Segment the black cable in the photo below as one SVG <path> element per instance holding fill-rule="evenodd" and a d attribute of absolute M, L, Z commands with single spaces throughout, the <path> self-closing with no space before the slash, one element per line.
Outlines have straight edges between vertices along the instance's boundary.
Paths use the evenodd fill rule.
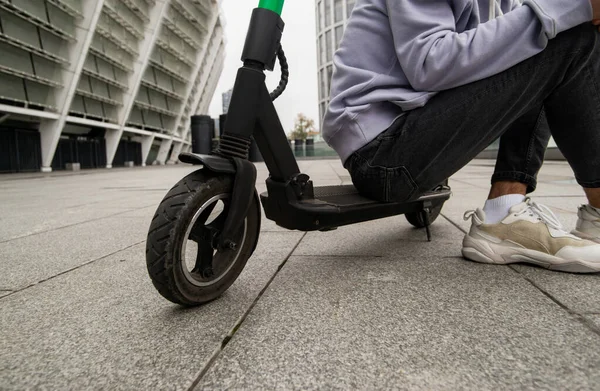
<path fill-rule="evenodd" d="M 287 60 L 284 52 L 281 45 L 280 45 L 277 52 L 277 57 L 279 61 L 281 69 L 281 75 L 280 82 L 278 86 L 274 91 L 270 93 L 270 96 L 273 101 L 279 97 L 283 93 L 286 88 L 289 78 L 289 70 Z"/>

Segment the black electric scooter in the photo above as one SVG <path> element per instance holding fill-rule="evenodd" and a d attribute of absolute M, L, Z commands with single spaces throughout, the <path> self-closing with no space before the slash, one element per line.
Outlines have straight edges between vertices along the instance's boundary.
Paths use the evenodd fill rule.
<path fill-rule="evenodd" d="M 146 250 L 147 267 L 152 282 L 162 296 L 175 303 L 188 306 L 200 305 L 218 297 L 232 285 L 255 250 L 259 238 L 262 203 L 266 217 L 285 229 L 305 231 L 328 231 L 341 226 L 403 214 L 413 226 L 426 229 L 428 240 L 432 240 L 428 226 L 435 221 L 451 194 L 447 181 L 435 189 L 410 202 L 404 203 L 383 203 L 364 197 L 352 186 L 336 186 L 314 187 L 308 175 L 301 173 L 272 102 L 284 91 L 288 80 L 287 62 L 280 43 L 284 26 L 280 16 L 284 0 L 260 0 L 259 6 L 253 11 L 242 56 L 243 65 L 238 71 L 224 130 L 218 148 L 209 155 L 183 153 L 178 156 L 181 162 L 199 166 L 198 170 L 181 179 L 167 194 L 159 205 L 149 228 Z M 267 191 L 259 196 L 255 189 L 257 168 L 248 158 L 252 136 L 256 142 L 270 174 L 266 181 Z M 270 94 L 266 87 L 264 70 L 273 71 L 276 59 L 280 61 L 282 77 L 279 86 Z"/>

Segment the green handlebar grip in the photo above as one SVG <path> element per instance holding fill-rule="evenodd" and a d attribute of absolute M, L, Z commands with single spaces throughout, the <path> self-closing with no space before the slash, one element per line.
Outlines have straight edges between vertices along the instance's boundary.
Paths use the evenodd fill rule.
<path fill-rule="evenodd" d="M 260 8 L 264 8 L 272 11 L 278 14 L 279 15 L 281 15 L 284 3 L 284 0 L 260 0 L 258 7 Z"/>

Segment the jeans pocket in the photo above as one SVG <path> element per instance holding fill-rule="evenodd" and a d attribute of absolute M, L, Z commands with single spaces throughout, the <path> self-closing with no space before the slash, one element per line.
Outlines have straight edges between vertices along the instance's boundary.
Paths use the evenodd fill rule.
<path fill-rule="evenodd" d="M 394 168 L 386 168 L 386 202 L 405 202 L 411 200 L 417 193 L 418 187 L 412 178 L 408 170 L 405 166 L 401 166 Z"/>
<path fill-rule="evenodd" d="M 354 185 L 362 195 L 380 202 L 402 202 L 410 200 L 416 193 L 417 187 L 406 167 L 402 166 L 393 168 L 389 168 L 381 166 L 371 165 L 368 161 L 358 154 L 354 154 L 348 160 L 346 167 L 350 173 Z"/>
<path fill-rule="evenodd" d="M 385 169 L 382 170 L 382 167 L 371 166 L 366 159 L 357 154 L 353 154 L 348 160 L 346 167 L 350 173 L 354 185 L 361 195 L 379 201 L 385 201 L 387 190 Z"/>

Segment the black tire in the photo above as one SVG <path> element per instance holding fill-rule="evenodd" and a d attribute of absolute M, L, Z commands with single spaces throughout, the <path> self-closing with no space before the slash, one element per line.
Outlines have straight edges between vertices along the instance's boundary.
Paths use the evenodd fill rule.
<path fill-rule="evenodd" d="M 412 225 L 417 228 L 423 228 L 426 226 L 425 222 L 421 213 L 406 213 L 405 216 L 408 222 Z M 433 224 L 440 214 L 444 203 L 440 203 L 442 204 L 437 205 L 432 208 L 428 214 L 429 225 Z"/>
<path fill-rule="evenodd" d="M 412 225 L 417 228 L 424 228 L 426 225 L 425 221 L 424 221 L 422 213 L 406 213 L 405 216 L 408 222 Z M 439 216 L 443 207 L 444 203 L 443 202 L 435 206 L 429 211 L 428 216 L 429 225 L 433 224 Z M 449 187 L 449 180 L 447 179 L 438 186 Z"/>
<path fill-rule="evenodd" d="M 167 194 L 159 205 L 149 228 L 146 246 L 146 260 L 148 272 L 153 284 L 160 294 L 171 302 L 186 306 L 195 306 L 209 302 L 217 298 L 231 286 L 243 269 L 257 244 L 260 228 L 260 206 L 256 192 L 246 219 L 245 231 L 239 235 L 242 241 L 235 250 L 223 250 L 220 256 L 226 258 L 229 251 L 233 263 L 212 284 L 209 278 L 199 286 L 194 278 L 190 278 L 191 274 L 182 260 L 182 247 L 184 239 L 188 244 L 186 235 L 197 211 L 217 196 L 224 195 L 228 196 L 232 193 L 233 177 L 224 175 L 216 175 L 198 170 L 181 179 Z"/>

